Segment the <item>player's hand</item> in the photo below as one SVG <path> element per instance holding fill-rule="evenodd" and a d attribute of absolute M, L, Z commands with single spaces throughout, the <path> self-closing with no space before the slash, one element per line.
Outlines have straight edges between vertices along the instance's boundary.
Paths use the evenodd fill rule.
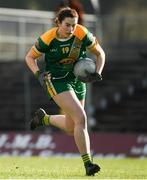
<path fill-rule="evenodd" d="M 102 80 L 102 76 L 96 72 L 92 73 L 86 72 L 87 76 L 85 77 L 80 77 L 79 75 L 78 79 L 85 83 L 90 83 L 98 81 L 101 81 Z"/>
<path fill-rule="evenodd" d="M 98 73 L 97 72 L 91 73 L 86 72 L 87 76 L 89 80 L 89 81 L 93 82 L 97 81 L 101 81 L 102 80 L 102 76 Z"/>
<path fill-rule="evenodd" d="M 49 71 L 44 72 L 38 71 L 35 73 L 35 77 L 36 77 L 43 88 L 46 89 L 46 81 L 51 79 L 51 75 Z"/>

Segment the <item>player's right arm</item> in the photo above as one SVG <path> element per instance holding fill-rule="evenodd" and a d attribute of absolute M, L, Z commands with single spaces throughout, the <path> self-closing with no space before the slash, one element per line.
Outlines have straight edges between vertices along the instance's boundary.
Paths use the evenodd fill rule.
<path fill-rule="evenodd" d="M 36 47 L 40 44 L 38 44 L 38 40 L 33 47 L 32 45 L 32 47 L 29 51 L 26 56 L 26 63 L 31 71 L 34 73 L 35 77 L 36 77 L 43 88 L 46 89 L 46 85 L 45 81 L 46 77 L 50 79 L 50 74 L 47 72 L 42 72 L 40 71 L 36 61 L 42 54 L 39 50 L 38 52 L 39 47 Z"/>
<path fill-rule="evenodd" d="M 38 70 L 39 72 L 39 68 L 37 64 L 36 59 L 40 57 L 42 54 L 42 53 L 37 50 L 36 45 L 38 44 L 35 44 L 35 45 L 31 47 L 31 48 L 27 54 L 25 59 L 26 63 L 31 71 L 35 74 Z"/>
<path fill-rule="evenodd" d="M 39 68 L 36 62 L 36 59 L 40 57 L 41 55 L 47 51 L 50 43 L 54 38 L 56 35 L 56 29 L 58 28 L 53 28 L 49 30 L 40 36 L 33 47 L 32 45 L 32 48 L 31 48 L 26 56 L 26 62 L 31 71 L 32 71 L 35 75 L 38 70 L 39 72 Z"/>

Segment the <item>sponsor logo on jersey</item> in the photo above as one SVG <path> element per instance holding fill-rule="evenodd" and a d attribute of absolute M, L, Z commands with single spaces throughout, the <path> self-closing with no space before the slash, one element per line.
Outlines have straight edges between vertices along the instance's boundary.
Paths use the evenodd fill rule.
<path fill-rule="evenodd" d="M 57 49 L 50 49 L 50 52 L 57 52 Z"/>

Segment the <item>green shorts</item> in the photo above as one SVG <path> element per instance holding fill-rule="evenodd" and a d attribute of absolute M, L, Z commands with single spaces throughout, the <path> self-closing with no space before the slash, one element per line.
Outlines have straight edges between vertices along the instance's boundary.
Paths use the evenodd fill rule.
<path fill-rule="evenodd" d="M 47 94 L 50 100 L 53 96 L 54 96 L 61 93 L 65 91 L 73 90 L 75 93 L 78 99 L 81 100 L 85 99 L 86 91 L 86 84 L 76 79 L 73 80 L 65 82 L 67 81 L 63 81 L 57 80 L 55 81 L 53 80 L 48 83 Z"/>

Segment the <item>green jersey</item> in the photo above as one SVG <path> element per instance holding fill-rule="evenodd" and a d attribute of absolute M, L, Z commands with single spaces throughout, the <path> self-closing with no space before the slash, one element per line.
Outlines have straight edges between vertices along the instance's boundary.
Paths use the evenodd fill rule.
<path fill-rule="evenodd" d="M 66 77 L 75 78 L 73 74 L 73 68 L 74 64 L 78 59 L 86 57 L 86 47 L 90 47 L 94 45 L 95 45 L 95 38 L 92 33 L 89 32 L 84 26 L 77 24 L 75 30 L 73 34 L 70 38 L 66 39 L 59 39 L 57 36 L 57 31 L 58 27 L 51 28 L 51 29 L 46 32 L 38 38 L 38 44 L 35 48 L 40 52 L 45 54 L 46 71 L 50 71 L 53 78 L 56 79 L 61 79 Z"/>

